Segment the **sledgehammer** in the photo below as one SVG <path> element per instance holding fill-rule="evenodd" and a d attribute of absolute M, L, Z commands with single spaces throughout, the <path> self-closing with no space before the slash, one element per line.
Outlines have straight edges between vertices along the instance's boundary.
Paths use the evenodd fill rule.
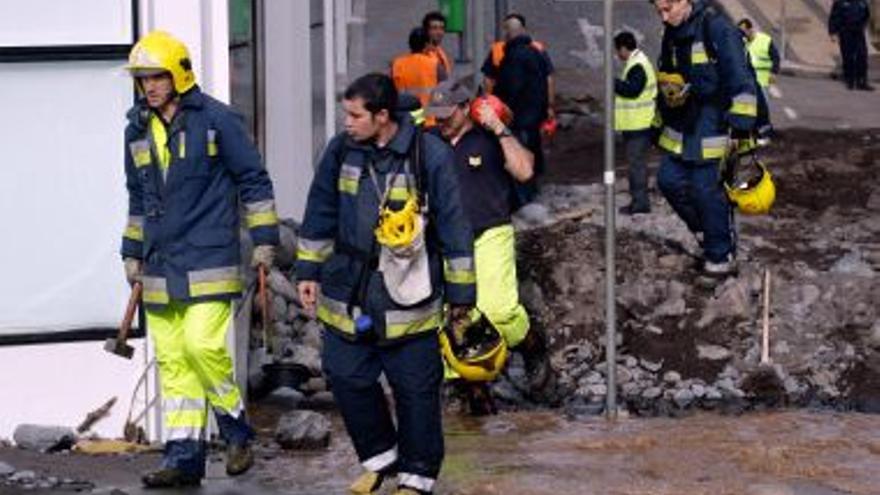
<path fill-rule="evenodd" d="M 142 283 L 136 282 L 133 286 L 124 317 L 118 333 L 117 337 L 108 339 L 105 343 L 104 349 L 108 352 L 129 359 L 133 357 L 134 348 L 126 343 L 131 329 L 132 322 L 142 294 Z"/>

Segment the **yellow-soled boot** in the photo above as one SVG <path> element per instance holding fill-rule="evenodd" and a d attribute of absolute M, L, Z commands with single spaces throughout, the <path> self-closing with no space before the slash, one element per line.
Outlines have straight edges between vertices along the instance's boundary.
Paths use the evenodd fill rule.
<path fill-rule="evenodd" d="M 359 495 L 370 495 L 380 488 L 385 477 L 383 474 L 371 471 L 365 471 L 350 485 L 349 490 L 352 494 Z"/>

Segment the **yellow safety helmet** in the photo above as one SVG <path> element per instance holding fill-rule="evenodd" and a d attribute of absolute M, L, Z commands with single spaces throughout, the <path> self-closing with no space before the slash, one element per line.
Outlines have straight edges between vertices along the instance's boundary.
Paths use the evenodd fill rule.
<path fill-rule="evenodd" d="M 448 325 L 439 334 L 441 352 L 448 365 L 463 379 L 470 382 L 486 382 L 494 380 L 501 372 L 507 360 L 508 350 L 506 343 L 500 333 L 482 314 L 477 321 L 470 324 L 462 331 L 465 342 L 461 345 L 455 344 L 451 333 L 455 331 Z"/>
<path fill-rule="evenodd" d="M 134 78 L 166 72 L 170 73 L 177 93 L 182 94 L 192 88 L 196 83 L 191 61 L 188 50 L 185 44 L 165 31 L 152 31 L 140 39 L 131 50 L 126 68 Z"/>
<path fill-rule="evenodd" d="M 381 210 L 379 222 L 375 230 L 376 239 L 379 243 L 391 248 L 397 248 L 409 246 L 418 235 L 423 227 L 418 212 L 418 202 L 415 196 L 410 194 L 401 210 L 395 211 L 386 206 Z"/>
<path fill-rule="evenodd" d="M 657 78 L 657 82 L 660 92 L 668 106 L 671 108 L 676 108 L 682 106 L 685 102 L 687 98 L 687 85 L 683 76 L 679 73 L 675 73 L 659 72 Z"/>
<path fill-rule="evenodd" d="M 764 164 L 755 159 L 754 164 L 759 172 L 751 179 L 730 185 L 725 181 L 725 187 L 729 198 L 738 208 L 741 213 L 749 215 L 756 215 L 765 214 L 769 212 L 776 198 L 776 187 L 771 175 Z"/>

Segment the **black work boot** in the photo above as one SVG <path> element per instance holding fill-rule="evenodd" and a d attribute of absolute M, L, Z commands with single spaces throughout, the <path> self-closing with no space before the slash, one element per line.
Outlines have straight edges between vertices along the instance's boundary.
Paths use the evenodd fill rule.
<path fill-rule="evenodd" d="M 254 455 L 250 445 L 229 445 L 226 452 L 226 471 L 229 476 L 237 476 L 245 473 L 254 465 Z"/>
<path fill-rule="evenodd" d="M 549 355 L 544 332 L 533 325 L 529 330 L 524 340 L 512 350 L 520 353 L 524 361 L 528 387 L 528 395 L 537 400 L 548 401 L 553 399 L 555 383 L 555 377 L 549 361 Z"/>
<path fill-rule="evenodd" d="M 188 487 L 199 486 L 201 482 L 201 477 L 197 475 L 192 474 L 173 468 L 162 468 L 143 475 L 142 482 L 145 488 L 165 488 Z"/>
<path fill-rule="evenodd" d="M 483 381 L 478 383 L 465 383 L 469 412 L 471 416 L 477 417 L 497 414 L 497 409 L 488 384 Z"/>

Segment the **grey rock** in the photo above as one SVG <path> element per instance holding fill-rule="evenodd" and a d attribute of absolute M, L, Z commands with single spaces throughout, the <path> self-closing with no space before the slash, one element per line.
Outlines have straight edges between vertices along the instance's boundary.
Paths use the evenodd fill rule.
<path fill-rule="evenodd" d="M 721 392 L 714 386 L 710 386 L 706 388 L 705 398 L 709 400 L 720 400 L 723 396 Z"/>
<path fill-rule="evenodd" d="M 316 321 L 312 320 L 305 323 L 299 327 L 300 340 L 303 345 L 320 350 L 322 347 L 322 326 Z"/>
<path fill-rule="evenodd" d="M 332 392 L 328 391 L 316 393 L 302 402 L 302 406 L 314 409 L 326 410 L 335 408 L 336 404 Z"/>
<path fill-rule="evenodd" d="M 302 345 L 292 346 L 292 354 L 289 359 L 291 363 L 303 366 L 316 376 L 321 374 L 322 370 L 320 352 L 315 348 Z"/>
<path fill-rule="evenodd" d="M 736 386 L 732 378 L 726 377 L 718 380 L 716 383 L 717 388 L 724 392 L 730 392 L 736 390 Z"/>
<path fill-rule="evenodd" d="M 13 434 L 13 438 L 17 446 L 22 449 L 43 452 L 51 452 L 70 449 L 74 444 L 76 440 L 76 435 L 72 428 L 60 426 L 49 426 L 29 424 L 23 424 L 16 427 Z"/>
<path fill-rule="evenodd" d="M 270 300 L 271 305 L 270 309 L 271 315 L 274 321 L 286 321 L 288 312 L 288 306 L 286 300 L 281 295 L 276 295 Z M 260 312 L 260 305 L 258 304 L 254 306 L 254 311 Z"/>
<path fill-rule="evenodd" d="M 280 242 L 276 250 L 276 255 L 275 264 L 282 269 L 288 269 L 292 267 L 296 258 L 296 251 L 297 237 L 292 227 L 286 221 L 279 224 L 279 232 Z"/>
<path fill-rule="evenodd" d="M 599 384 L 604 382 L 604 378 L 602 374 L 596 371 L 592 371 L 586 375 L 582 380 L 588 385 L 593 384 Z"/>
<path fill-rule="evenodd" d="M 639 360 L 636 358 L 632 356 L 626 356 L 623 361 L 625 366 L 629 368 L 636 368 L 639 364 Z"/>
<path fill-rule="evenodd" d="M 301 391 L 285 386 L 281 386 L 276 389 L 263 400 L 264 403 L 278 406 L 285 409 L 292 409 L 298 407 L 305 397 Z"/>
<path fill-rule="evenodd" d="M 308 380 L 302 385 L 302 391 L 306 393 L 316 393 L 328 390 L 327 389 L 327 383 L 325 378 L 321 377 L 313 377 Z"/>
<path fill-rule="evenodd" d="M 331 422 L 324 415 L 311 411 L 298 410 L 286 413 L 280 419 L 275 432 L 275 440 L 283 449 L 311 450 L 324 449 L 329 446 L 331 430 Z"/>
<path fill-rule="evenodd" d="M 503 401 L 510 403 L 518 404 L 523 402 L 524 398 L 521 392 L 508 380 L 500 380 L 493 384 L 490 392 L 497 398 Z"/>
<path fill-rule="evenodd" d="M 629 382 L 621 385 L 621 389 L 622 393 L 625 397 L 639 397 L 642 390 L 641 386 L 636 382 Z"/>
<path fill-rule="evenodd" d="M 639 362 L 642 367 L 647 370 L 653 373 L 657 372 L 661 369 L 663 365 L 663 361 L 657 362 L 652 362 L 646 359 L 642 358 Z"/>
<path fill-rule="evenodd" d="M 729 278 L 716 292 L 719 295 L 708 302 L 701 317 L 694 325 L 699 329 L 703 329 L 720 320 L 728 318 L 738 320 L 744 320 L 749 318 L 751 310 L 754 306 L 750 298 L 747 277 Z"/>
<path fill-rule="evenodd" d="M 677 405 L 681 408 L 685 408 L 693 402 L 695 397 L 693 392 L 688 389 L 681 389 L 674 393 L 674 400 Z"/>
<path fill-rule="evenodd" d="M 16 471 L 16 469 L 12 466 L 6 463 L 2 462 L 0 462 L 0 477 L 5 477 L 13 475 Z"/>
<path fill-rule="evenodd" d="M 274 269 L 269 272 L 267 279 L 268 284 L 273 293 L 281 296 L 288 302 L 298 301 L 298 295 L 291 281 L 280 271 L 276 269 Z"/>
<path fill-rule="evenodd" d="M 668 284 L 667 291 L 667 299 L 660 305 L 656 308 L 653 315 L 655 318 L 660 317 L 670 317 L 683 316 L 686 312 L 686 302 L 684 297 L 686 292 L 686 287 L 681 283 L 677 281 L 672 281 Z"/>
<path fill-rule="evenodd" d="M 690 389 L 693 394 L 694 398 L 701 398 L 705 396 L 707 392 L 706 387 L 701 384 L 698 383 L 691 385 Z"/>
<path fill-rule="evenodd" d="M 650 387 L 646 389 L 642 392 L 641 397 L 648 400 L 654 400 L 660 397 L 663 392 L 661 388 L 654 386 L 655 387 Z"/>
<path fill-rule="evenodd" d="M 618 384 L 625 384 L 631 382 L 633 379 L 633 372 L 629 368 L 619 365 L 618 365 L 616 369 L 616 376 Z"/>
<path fill-rule="evenodd" d="M 673 384 L 671 385 L 677 384 L 683 380 L 679 372 L 673 371 L 667 371 L 663 376 L 663 381 L 668 384 Z"/>
<path fill-rule="evenodd" d="M 702 359 L 714 361 L 720 361 L 729 359 L 732 355 L 731 351 L 724 347 L 716 345 L 697 345 L 698 357 Z"/>
<path fill-rule="evenodd" d="M 22 470 L 15 473 L 8 477 L 8 480 L 11 482 L 21 484 L 33 483 L 36 479 L 36 475 L 34 471 L 28 470 Z"/>
<path fill-rule="evenodd" d="M 603 384 L 597 384 L 587 387 L 590 396 L 595 397 L 603 397 L 607 394 L 608 388 L 607 390 L 607 385 Z"/>
<path fill-rule="evenodd" d="M 860 253 L 853 251 L 840 258 L 831 268 L 830 272 L 834 273 L 868 277 L 872 277 L 875 273 L 871 265 L 863 259 Z"/>

